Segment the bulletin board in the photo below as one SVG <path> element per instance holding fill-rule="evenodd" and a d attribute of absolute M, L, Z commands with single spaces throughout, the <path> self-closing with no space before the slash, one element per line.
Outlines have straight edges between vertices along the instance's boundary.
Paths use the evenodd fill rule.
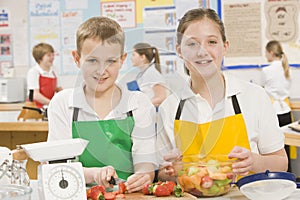
<path fill-rule="evenodd" d="M 134 44 L 138 42 L 145 42 L 144 25 L 150 21 L 145 22 L 145 9 L 151 10 L 156 9 L 164 11 L 164 15 L 168 15 L 167 19 L 172 19 L 168 25 L 169 30 L 165 34 L 167 39 L 164 43 L 168 43 L 168 50 L 172 51 L 173 56 L 172 60 L 167 59 L 166 62 L 170 66 L 176 56 L 174 51 L 177 20 L 179 16 L 176 17 L 176 13 L 182 12 L 186 9 L 203 6 L 208 7 L 215 6 L 216 0 L 187 0 L 97 0 L 27 0 L 28 4 L 28 25 L 29 47 L 28 51 L 31 52 L 33 47 L 40 42 L 45 42 L 50 44 L 54 47 L 55 51 L 54 70 L 60 75 L 73 75 L 78 73 L 78 69 L 75 65 L 71 52 L 76 48 L 76 44 L 75 37 L 78 26 L 87 19 L 94 16 L 107 16 L 117 21 L 121 25 L 125 32 L 126 41 L 125 48 L 126 53 L 130 53 Z M 30 52 L 29 57 L 29 66 L 34 66 L 35 62 Z M 129 69 L 131 65 L 126 63 L 121 70 Z M 159 33 L 156 33 L 151 35 L 156 37 Z M 150 42 L 158 42 L 155 39 Z M 166 25 L 162 22 L 162 26 Z"/>
<path fill-rule="evenodd" d="M 224 0 L 219 2 L 221 3 L 221 15 L 225 26 L 227 38 L 230 43 L 229 50 L 224 60 L 224 69 L 258 68 L 266 66 L 268 63 L 265 57 L 265 46 L 269 40 L 277 40 L 281 42 L 284 51 L 288 58 L 291 67 L 299 68 L 300 66 L 300 0 L 268 0 L 264 1 L 258 0 Z"/>

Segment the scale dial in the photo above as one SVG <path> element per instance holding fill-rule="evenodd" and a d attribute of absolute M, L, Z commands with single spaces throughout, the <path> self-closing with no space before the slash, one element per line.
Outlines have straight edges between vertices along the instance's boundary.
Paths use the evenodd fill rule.
<path fill-rule="evenodd" d="M 48 164 L 44 165 L 42 171 L 43 196 L 47 199 L 69 199 L 67 200 L 76 199 L 82 199 L 86 198 L 86 194 L 85 185 L 82 166 L 81 163 L 60 163 L 58 164 Z"/>

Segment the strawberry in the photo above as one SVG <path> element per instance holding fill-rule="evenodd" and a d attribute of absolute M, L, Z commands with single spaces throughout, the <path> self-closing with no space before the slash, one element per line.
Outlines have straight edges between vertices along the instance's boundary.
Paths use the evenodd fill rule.
<path fill-rule="evenodd" d="M 202 176 L 201 183 L 201 187 L 207 189 L 211 187 L 212 187 L 213 183 L 213 179 L 212 178 L 208 176 L 204 176 L 203 178 Z"/>
<path fill-rule="evenodd" d="M 172 181 L 167 181 L 163 184 L 166 185 L 171 193 L 175 192 L 174 191 L 174 187 L 176 186 L 176 183 Z"/>
<path fill-rule="evenodd" d="M 151 188 L 149 188 L 153 185 L 151 184 L 148 184 L 144 185 L 144 186 L 142 190 L 142 192 L 144 195 L 148 195 L 152 194 Z"/>
<path fill-rule="evenodd" d="M 98 190 L 92 190 L 91 192 L 91 196 L 90 196 L 92 200 L 105 200 L 104 196 L 102 192 Z"/>
<path fill-rule="evenodd" d="M 125 194 L 126 190 L 127 192 L 126 186 L 124 182 L 121 182 L 118 184 L 119 188 L 119 194 Z"/>
<path fill-rule="evenodd" d="M 104 196 L 105 200 L 113 200 L 117 197 L 116 196 L 113 192 L 108 192 L 104 194 Z"/>
<path fill-rule="evenodd" d="M 169 186 L 167 186 L 164 184 L 160 185 L 157 185 L 157 187 L 155 189 L 154 195 L 158 197 L 169 196 L 171 195 L 171 193 L 168 187 Z"/>
<path fill-rule="evenodd" d="M 93 186 L 91 189 L 90 198 L 93 200 L 104 200 L 105 188 L 104 186 L 100 185 L 95 185 L 97 186 Z"/>

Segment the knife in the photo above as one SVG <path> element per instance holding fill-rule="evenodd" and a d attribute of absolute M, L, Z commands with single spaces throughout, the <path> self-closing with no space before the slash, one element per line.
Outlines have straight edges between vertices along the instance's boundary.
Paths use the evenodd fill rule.
<path fill-rule="evenodd" d="M 109 183 L 113 185 L 117 185 L 122 182 L 126 182 L 126 181 L 120 178 L 114 178 L 112 175 L 110 181 L 108 181 Z"/>

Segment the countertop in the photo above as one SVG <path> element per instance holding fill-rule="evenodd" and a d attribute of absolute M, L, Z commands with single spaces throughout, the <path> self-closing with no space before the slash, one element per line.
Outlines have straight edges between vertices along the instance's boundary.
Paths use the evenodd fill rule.
<path fill-rule="evenodd" d="M 46 121 L 42 121 L 30 122 L 26 121 L 24 122 L 0 122 L 0 131 L 36 131 L 48 131 L 48 122 Z"/>
<path fill-rule="evenodd" d="M 218 197 L 202 198 L 197 198 L 203 200 L 249 200 L 237 189 L 239 188 L 235 187 L 233 189 L 226 194 L 222 196 Z M 135 193 L 131 194 L 126 194 L 126 199 L 169 199 L 171 199 L 167 197 L 163 197 L 161 198 L 155 197 L 151 198 L 151 196 L 144 196 L 143 194 L 139 193 Z M 31 186 L 33 190 L 32 195 L 31 194 L 32 199 L 36 199 L 38 198 L 38 194 L 37 187 L 38 187 L 37 183 L 39 183 L 35 180 L 32 180 L 31 182 Z M 300 198 L 300 189 L 296 189 L 290 196 L 284 199 L 285 200 L 299 200 Z M 183 199 L 198 199 L 190 195 L 185 195 L 185 198 L 170 198 L 179 200 Z"/>

